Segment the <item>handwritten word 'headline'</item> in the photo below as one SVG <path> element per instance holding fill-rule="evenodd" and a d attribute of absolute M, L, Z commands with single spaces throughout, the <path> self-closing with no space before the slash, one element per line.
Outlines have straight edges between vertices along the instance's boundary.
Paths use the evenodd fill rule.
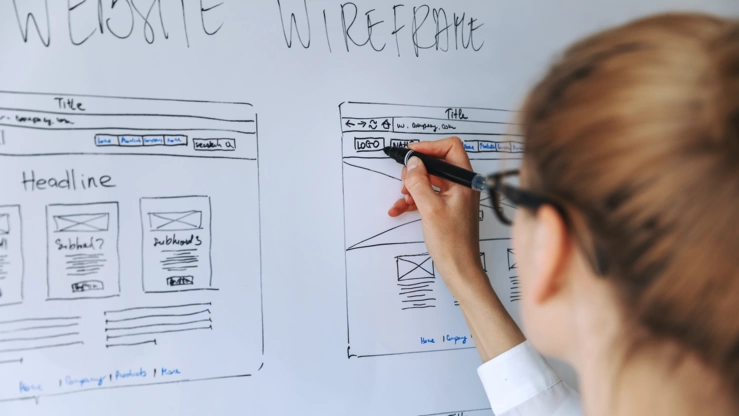
<path fill-rule="evenodd" d="M 287 49 L 323 49 L 330 52 L 366 49 L 376 52 L 390 52 L 401 56 L 401 51 L 411 50 L 417 58 L 426 51 L 446 52 L 455 51 L 481 51 L 485 42 L 480 39 L 480 29 L 484 24 L 470 13 L 442 8 L 433 8 L 424 4 L 398 4 L 381 8 L 374 8 L 351 2 L 340 3 L 331 8 L 314 9 L 309 0 L 274 0 L 274 18 L 280 22 L 271 26 L 282 30 L 274 35 L 281 36 Z M 69 0 L 64 4 L 52 1 L 53 10 L 49 9 L 49 0 L 12 0 L 12 7 L 21 40 L 27 44 L 38 43 L 50 48 L 57 26 L 66 30 L 68 41 L 76 46 L 93 43 L 97 38 L 138 39 L 150 44 L 166 41 L 178 41 L 189 47 L 192 37 L 215 37 L 223 33 L 226 25 L 248 24 L 234 19 L 229 6 L 236 4 L 243 7 L 252 3 L 231 3 L 224 0 Z M 63 6 L 62 11 L 67 21 L 59 24 L 50 17 L 59 15 L 57 8 Z M 0 15 L 11 15 L 2 11 Z M 9 2 L 3 7 L 11 7 Z"/>

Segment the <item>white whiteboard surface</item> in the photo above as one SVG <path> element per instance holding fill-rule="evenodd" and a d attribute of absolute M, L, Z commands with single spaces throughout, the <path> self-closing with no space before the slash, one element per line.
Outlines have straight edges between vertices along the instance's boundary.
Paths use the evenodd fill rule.
<path fill-rule="evenodd" d="M 464 139 L 475 168 L 482 172 L 516 164 L 522 149 L 510 123 L 525 94 L 560 49 L 582 35 L 640 16 L 666 10 L 697 10 L 739 16 L 736 0 L 586 1 L 445 1 L 425 2 L 280 0 L 143 0 L 97 1 L 15 0 L 0 3 L 0 359 L 0 415 L 184 414 L 335 415 L 491 415 L 475 370 L 480 362 L 458 309 L 425 253 L 415 215 L 390 220 L 385 213 L 400 192 L 399 168 L 377 153 L 377 146 L 458 134 Z M 516 318 L 516 267 L 506 230 L 481 206 L 481 256 L 497 291 Z M 566 379 L 575 384 L 571 371 L 560 368 Z"/>

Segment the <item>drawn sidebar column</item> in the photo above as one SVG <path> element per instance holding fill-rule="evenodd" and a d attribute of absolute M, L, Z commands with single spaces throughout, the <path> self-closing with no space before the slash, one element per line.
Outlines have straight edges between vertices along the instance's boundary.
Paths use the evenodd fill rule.
<path fill-rule="evenodd" d="M 257 116 L 251 104 L 10 92 L 0 92 L 0 124 L 5 140 L 0 143 L 0 319 L 0 414 L 3 401 L 114 388 L 256 375 L 263 365 L 264 346 L 262 322 L 260 223 Z"/>
<path fill-rule="evenodd" d="M 462 138 L 474 169 L 482 174 L 517 167 L 523 152 L 523 145 L 512 121 L 516 113 L 503 110 L 473 108 L 439 107 L 348 102 L 340 105 L 342 135 L 348 335 L 347 357 L 368 357 L 474 348 L 474 344 L 457 302 L 446 288 L 424 244 L 419 215 L 412 212 L 393 219 L 387 215 L 387 210 L 399 197 L 401 167 L 382 152 L 384 146 L 406 146 L 413 141 L 442 139 L 454 135 Z M 518 314 L 514 303 L 520 299 L 509 229 L 496 220 L 489 195 L 483 193 L 479 209 L 480 235 L 480 259 L 496 291 L 515 318 Z"/>

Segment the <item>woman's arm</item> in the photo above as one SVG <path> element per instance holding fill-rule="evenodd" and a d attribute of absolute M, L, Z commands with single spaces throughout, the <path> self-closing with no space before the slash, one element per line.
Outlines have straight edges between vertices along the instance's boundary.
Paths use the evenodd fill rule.
<path fill-rule="evenodd" d="M 478 214 L 480 194 L 468 188 L 428 175 L 422 162 L 417 158 L 411 158 L 407 167 L 403 168 L 403 192 L 406 196 L 396 202 L 389 212 L 390 216 L 398 216 L 405 212 L 418 210 L 421 215 L 425 242 L 436 268 L 459 303 L 482 361 L 486 362 L 525 341 L 525 337 L 503 306 L 493 289 L 481 265 L 479 253 L 479 225 Z M 449 138 L 440 141 L 412 143 L 409 147 L 413 150 L 442 159 L 458 166 L 471 170 L 470 161 L 459 138 Z M 438 194 L 431 186 L 439 189 Z"/>
<path fill-rule="evenodd" d="M 429 175 L 419 158 L 411 158 L 407 167 L 403 169 L 403 199 L 398 200 L 390 210 L 388 215 L 397 216 L 405 212 L 417 210 L 421 213 L 425 243 L 435 266 L 460 305 L 483 363 L 478 372 L 495 414 L 501 416 L 566 415 L 580 415 L 578 395 L 564 384 L 543 358 L 525 341 L 525 337 L 502 305 L 482 267 L 479 252 L 479 226 L 478 213 L 480 197 L 478 193 L 462 186 L 444 181 Z M 434 142 L 413 143 L 408 147 L 470 170 L 470 163 L 461 141 L 457 137 Z"/>

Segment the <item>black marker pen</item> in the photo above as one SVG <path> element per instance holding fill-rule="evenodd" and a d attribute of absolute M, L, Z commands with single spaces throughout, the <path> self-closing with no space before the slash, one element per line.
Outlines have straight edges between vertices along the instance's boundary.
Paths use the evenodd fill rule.
<path fill-rule="evenodd" d="M 384 147 L 384 153 L 400 164 L 406 165 L 410 157 L 418 157 L 424 164 L 429 174 L 444 179 L 470 188 L 474 190 L 482 192 L 487 189 L 485 177 L 476 173 L 406 148 L 402 147 Z"/>

